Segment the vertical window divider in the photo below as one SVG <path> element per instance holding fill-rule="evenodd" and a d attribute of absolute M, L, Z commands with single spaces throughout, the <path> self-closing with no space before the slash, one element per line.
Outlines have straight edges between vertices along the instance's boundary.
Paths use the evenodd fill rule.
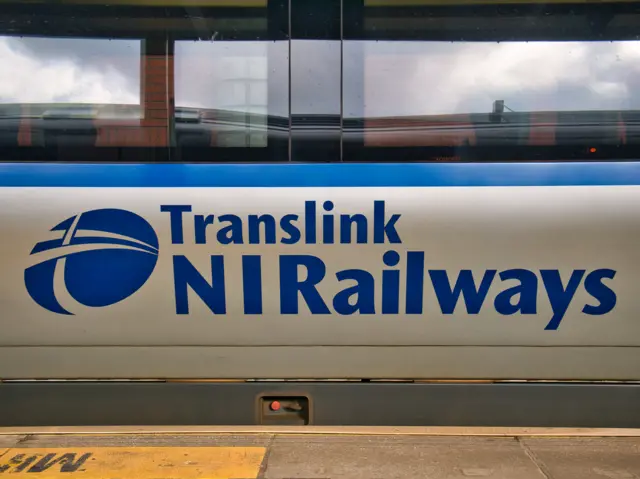
<path fill-rule="evenodd" d="M 287 61 L 288 69 L 288 161 L 292 162 L 292 130 L 293 126 L 292 117 L 292 0 L 288 0 L 288 63 Z"/>
<path fill-rule="evenodd" d="M 340 129 L 339 135 L 340 139 L 340 162 L 344 162 L 343 155 L 344 133 L 344 0 L 340 0 L 340 74 L 340 117 L 339 121 Z"/>

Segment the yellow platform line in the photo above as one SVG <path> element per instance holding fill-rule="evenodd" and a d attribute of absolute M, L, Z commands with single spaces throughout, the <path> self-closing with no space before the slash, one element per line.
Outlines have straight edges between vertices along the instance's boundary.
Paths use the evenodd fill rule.
<path fill-rule="evenodd" d="M 0 458 L 0 474 L 5 473 L 13 479 L 28 477 L 35 479 L 59 479 L 63 477 L 77 476 L 86 479 L 126 478 L 145 479 L 244 479 L 257 478 L 266 451 L 265 447 L 113 447 L 79 448 L 9 448 Z"/>
<path fill-rule="evenodd" d="M 533 437 L 640 437 L 640 429 L 626 428 L 561 428 L 527 427 L 431 427 L 410 426 L 404 427 L 380 426 L 145 426 L 108 426 L 94 427 L 85 426 L 81 427 L 10 427 L 0 428 L 0 436 L 43 435 L 72 435 L 79 436 L 86 435 L 103 436 L 126 435 L 212 435 L 216 436 L 233 435 L 314 435 L 373 436 L 390 435 L 453 436 Z"/>

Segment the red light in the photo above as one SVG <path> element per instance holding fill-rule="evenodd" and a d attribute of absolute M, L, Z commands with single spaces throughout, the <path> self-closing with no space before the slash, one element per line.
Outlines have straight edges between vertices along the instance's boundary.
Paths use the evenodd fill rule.
<path fill-rule="evenodd" d="M 589 150 L 590 153 L 596 153 L 597 151 L 598 150 L 594 147 L 591 147 Z"/>
<path fill-rule="evenodd" d="M 279 401 L 273 401 L 270 405 L 270 409 L 273 411 L 278 411 L 281 409 L 281 405 Z"/>

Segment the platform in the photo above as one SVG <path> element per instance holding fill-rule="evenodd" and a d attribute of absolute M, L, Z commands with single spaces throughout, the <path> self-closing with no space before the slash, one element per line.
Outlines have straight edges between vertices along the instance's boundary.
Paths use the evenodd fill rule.
<path fill-rule="evenodd" d="M 295 429 L 278 432 L 260 431 L 236 433 L 222 429 L 206 433 L 202 428 L 177 434 L 167 430 L 161 433 L 110 430 L 85 432 L 69 430 L 62 434 L 57 430 L 27 434 L 19 430 L 0 430 L 0 474 L 12 479 L 27 477 L 38 479 L 78 478 L 93 479 L 247 479 L 254 478 L 277 479 L 386 479 L 435 478 L 556 479 L 640 479 L 640 433 L 636 431 L 620 431 L 520 430 L 474 430 L 470 436 L 462 429 L 382 429 L 377 433 L 373 429 L 329 430 L 315 429 L 308 433 L 296 433 Z"/>

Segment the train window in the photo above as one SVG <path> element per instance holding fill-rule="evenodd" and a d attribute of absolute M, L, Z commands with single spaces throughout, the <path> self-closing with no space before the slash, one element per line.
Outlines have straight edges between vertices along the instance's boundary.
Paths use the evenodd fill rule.
<path fill-rule="evenodd" d="M 345 2 L 338 0 L 306 0 L 291 3 L 291 108 L 291 160 L 305 162 L 330 162 L 341 161 L 342 118 L 341 114 L 342 90 L 342 63 L 341 10 Z"/>
<path fill-rule="evenodd" d="M 11 0 L 0 0 L 0 59 L 5 67 L 0 72 L 0 150 L 3 160 L 90 161 L 288 161 L 288 75 L 274 79 L 273 71 L 288 71 L 286 4 L 265 0 L 119 0 L 112 2 L 89 0 L 20 2 Z"/>
<path fill-rule="evenodd" d="M 139 62 L 141 46 L 138 40 L 112 40 L 98 39 L 18 37 L 0 36 L 0 61 L 4 67 L 0 72 L 0 96 L 3 110 L 11 109 L 11 104 L 70 104 L 87 103 L 112 106 L 127 104 L 133 105 L 137 111 L 140 101 L 140 81 Z M 115 108 L 105 113 L 113 116 Z"/>
<path fill-rule="evenodd" d="M 90 146 L 109 143 L 110 126 L 130 122 L 139 123 L 141 118 L 140 97 L 140 40 L 125 40 L 0 36 L 0 61 L 4 67 L 0 72 L 0 146 L 53 147 L 60 145 L 71 146 Z"/>
<path fill-rule="evenodd" d="M 244 162 L 263 161 L 495 161 L 622 159 L 640 156 L 640 41 L 636 30 L 640 22 L 640 2 L 623 0 L 309 0 L 119 0 L 106 3 L 102 0 L 0 0 L 0 101 L 0 154 L 3 160 Z"/>
<path fill-rule="evenodd" d="M 314 40 L 294 39 L 291 43 L 291 111 L 292 123 L 291 138 L 292 142 L 291 153 L 292 160 L 305 162 L 318 161 L 339 161 L 341 145 L 341 66 L 340 62 L 342 45 L 340 41 L 332 40 Z"/>
<path fill-rule="evenodd" d="M 246 0 L 242 2 L 223 2 L 215 9 L 189 9 L 195 20 L 193 32 L 174 38 L 175 58 L 175 158 L 181 161 L 250 161 L 289 161 L 289 51 L 287 2 L 268 0 Z M 220 24 L 220 15 L 225 13 L 236 18 L 226 24 Z"/>
<path fill-rule="evenodd" d="M 282 124 L 287 124 L 288 108 L 287 45 L 283 42 L 230 42 L 214 41 L 178 41 L 175 48 L 176 100 L 176 117 L 177 141 L 179 146 L 199 145 L 204 146 L 237 148 L 241 147 L 264 148 L 269 144 L 269 118 L 279 118 Z M 271 131 L 273 139 L 278 134 L 286 140 L 287 131 Z M 280 78 L 273 77 L 279 74 Z"/>
<path fill-rule="evenodd" d="M 640 143 L 640 43 L 632 26 L 640 20 L 640 6 L 629 2 L 531 2 L 407 0 L 366 0 L 359 6 L 360 22 L 345 20 L 343 95 L 345 160 L 463 161 L 575 160 L 638 157 Z"/>

